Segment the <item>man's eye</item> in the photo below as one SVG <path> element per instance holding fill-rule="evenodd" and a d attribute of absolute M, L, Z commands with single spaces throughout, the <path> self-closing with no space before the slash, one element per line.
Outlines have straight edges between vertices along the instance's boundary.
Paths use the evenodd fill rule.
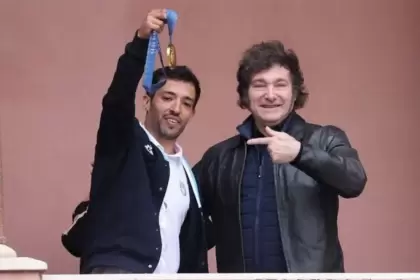
<path fill-rule="evenodd" d="M 165 101 L 171 101 L 172 98 L 170 97 L 163 97 L 161 98 Z"/>
<path fill-rule="evenodd" d="M 276 84 L 275 87 L 284 87 L 288 85 L 285 83 L 279 83 L 281 84 Z"/>
<path fill-rule="evenodd" d="M 189 108 L 193 107 L 194 106 L 190 103 L 184 103 L 185 106 Z"/>

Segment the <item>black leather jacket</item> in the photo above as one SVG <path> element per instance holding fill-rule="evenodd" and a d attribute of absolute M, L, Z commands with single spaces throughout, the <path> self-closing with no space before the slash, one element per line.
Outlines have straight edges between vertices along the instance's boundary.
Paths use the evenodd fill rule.
<path fill-rule="evenodd" d="M 339 202 L 339 197 L 350 198 L 359 196 L 364 189 L 367 179 L 364 169 L 359 159 L 357 151 L 351 146 L 345 132 L 335 126 L 322 126 L 306 123 L 297 113 L 292 113 L 290 123 L 286 132 L 302 142 L 302 149 L 298 158 L 291 164 L 274 165 L 275 182 L 279 224 L 288 271 L 293 273 L 318 272 L 344 272 L 343 255 L 338 236 L 337 221 Z M 215 145 L 208 150 L 195 168 L 202 192 L 205 214 L 210 215 L 213 222 L 213 236 L 216 253 L 218 272 L 235 273 L 246 272 L 243 255 L 240 208 L 241 184 L 247 150 L 245 140 L 238 135 Z"/>

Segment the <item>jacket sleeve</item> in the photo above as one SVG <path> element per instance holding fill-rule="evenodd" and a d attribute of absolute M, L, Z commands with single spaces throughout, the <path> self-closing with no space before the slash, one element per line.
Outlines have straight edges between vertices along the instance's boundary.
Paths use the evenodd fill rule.
<path fill-rule="evenodd" d="M 84 245 L 83 245 L 85 233 L 86 221 L 86 216 L 88 209 L 89 201 L 83 201 L 78 204 L 72 215 L 73 222 L 69 229 L 62 234 L 61 238 L 62 244 L 67 251 L 71 254 L 76 257 L 81 257 Z"/>
<path fill-rule="evenodd" d="M 132 42 L 127 44 L 123 55 L 119 58 L 114 76 L 106 94 L 102 101 L 102 110 L 97 138 L 96 151 L 96 156 L 105 156 L 120 151 L 128 146 L 133 137 L 134 132 L 135 110 L 135 98 L 138 85 L 144 71 L 144 66 L 146 58 L 148 45 L 148 40 L 135 36 Z"/>
<path fill-rule="evenodd" d="M 148 45 L 148 40 L 139 38 L 136 34 L 134 39 L 126 45 L 124 53 L 119 58 L 113 79 L 102 101 L 102 109 L 95 150 L 95 161 L 93 165 L 92 177 L 92 181 L 98 181 L 98 177 L 96 174 L 97 166 L 114 166 L 118 163 L 118 159 L 129 146 L 134 134 L 135 110 L 135 100 L 137 88 L 144 71 L 144 66 L 146 58 Z M 88 210 L 89 201 L 84 201 L 77 206 L 73 216 L 73 223 L 69 229 L 61 235 L 62 243 L 66 250 L 74 256 L 80 257 L 83 251 L 87 224 L 88 220 L 86 215 Z M 101 187 L 102 182 L 95 184 Z M 93 182 L 90 196 L 92 197 Z M 103 176 L 102 172 L 99 177 Z"/>
<path fill-rule="evenodd" d="M 367 177 L 363 166 L 359 158 L 358 153 L 351 145 L 344 131 L 334 126 L 321 127 L 320 143 L 317 147 L 303 144 L 299 156 L 293 163 L 296 167 L 304 172 L 316 180 L 333 188 L 344 198 L 353 198 L 359 196 L 363 191 L 367 181 Z M 322 147 L 326 147 L 325 151 Z"/>
<path fill-rule="evenodd" d="M 207 245 L 209 250 L 215 246 L 213 227 L 211 216 L 211 191 L 209 188 L 209 183 L 206 179 L 206 175 L 204 171 L 205 169 L 204 164 L 204 160 L 202 159 L 193 167 L 193 171 L 197 181 L 200 191 L 201 198 L 203 211 L 204 219 L 206 230 L 205 234 L 206 234 Z"/>

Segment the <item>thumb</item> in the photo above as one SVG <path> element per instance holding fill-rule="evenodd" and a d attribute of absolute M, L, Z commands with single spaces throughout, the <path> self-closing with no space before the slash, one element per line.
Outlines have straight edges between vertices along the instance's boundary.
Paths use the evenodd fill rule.
<path fill-rule="evenodd" d="M 266 125 L 265 130 L 268 136 L 276 136 L 280 133 L 279 132 L 274 130 L 267 126 Z"/>

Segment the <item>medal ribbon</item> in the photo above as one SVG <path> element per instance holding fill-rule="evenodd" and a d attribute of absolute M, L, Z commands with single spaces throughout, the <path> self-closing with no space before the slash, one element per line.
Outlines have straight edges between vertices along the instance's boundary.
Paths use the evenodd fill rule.
<path fill-rule="evenodd" d="M 143 86 L 145 90 L 148 95 L 152 95 L 165 84 L 166 80 L 166 73 L 164 69 L 164 64 L 161 50 L 159 40 L 158 34 L 156 31 L 152 31 L 149 40 L 147 53 L 144 71 L 143 78 Z M 178 19 L 177 13 L 173 10 L 166 9 L 166 23 L 168 27 L 169 39 L 169 45 L 172 45 L 172 38 L 175 26 Z M 155 62 L 157 52 L 159 55 L 160 61 L 163 69 L 163 73 L 165 77 L 159 81 L 155 84 L 153 84 L 153 73 L 155 69 Z"/>

